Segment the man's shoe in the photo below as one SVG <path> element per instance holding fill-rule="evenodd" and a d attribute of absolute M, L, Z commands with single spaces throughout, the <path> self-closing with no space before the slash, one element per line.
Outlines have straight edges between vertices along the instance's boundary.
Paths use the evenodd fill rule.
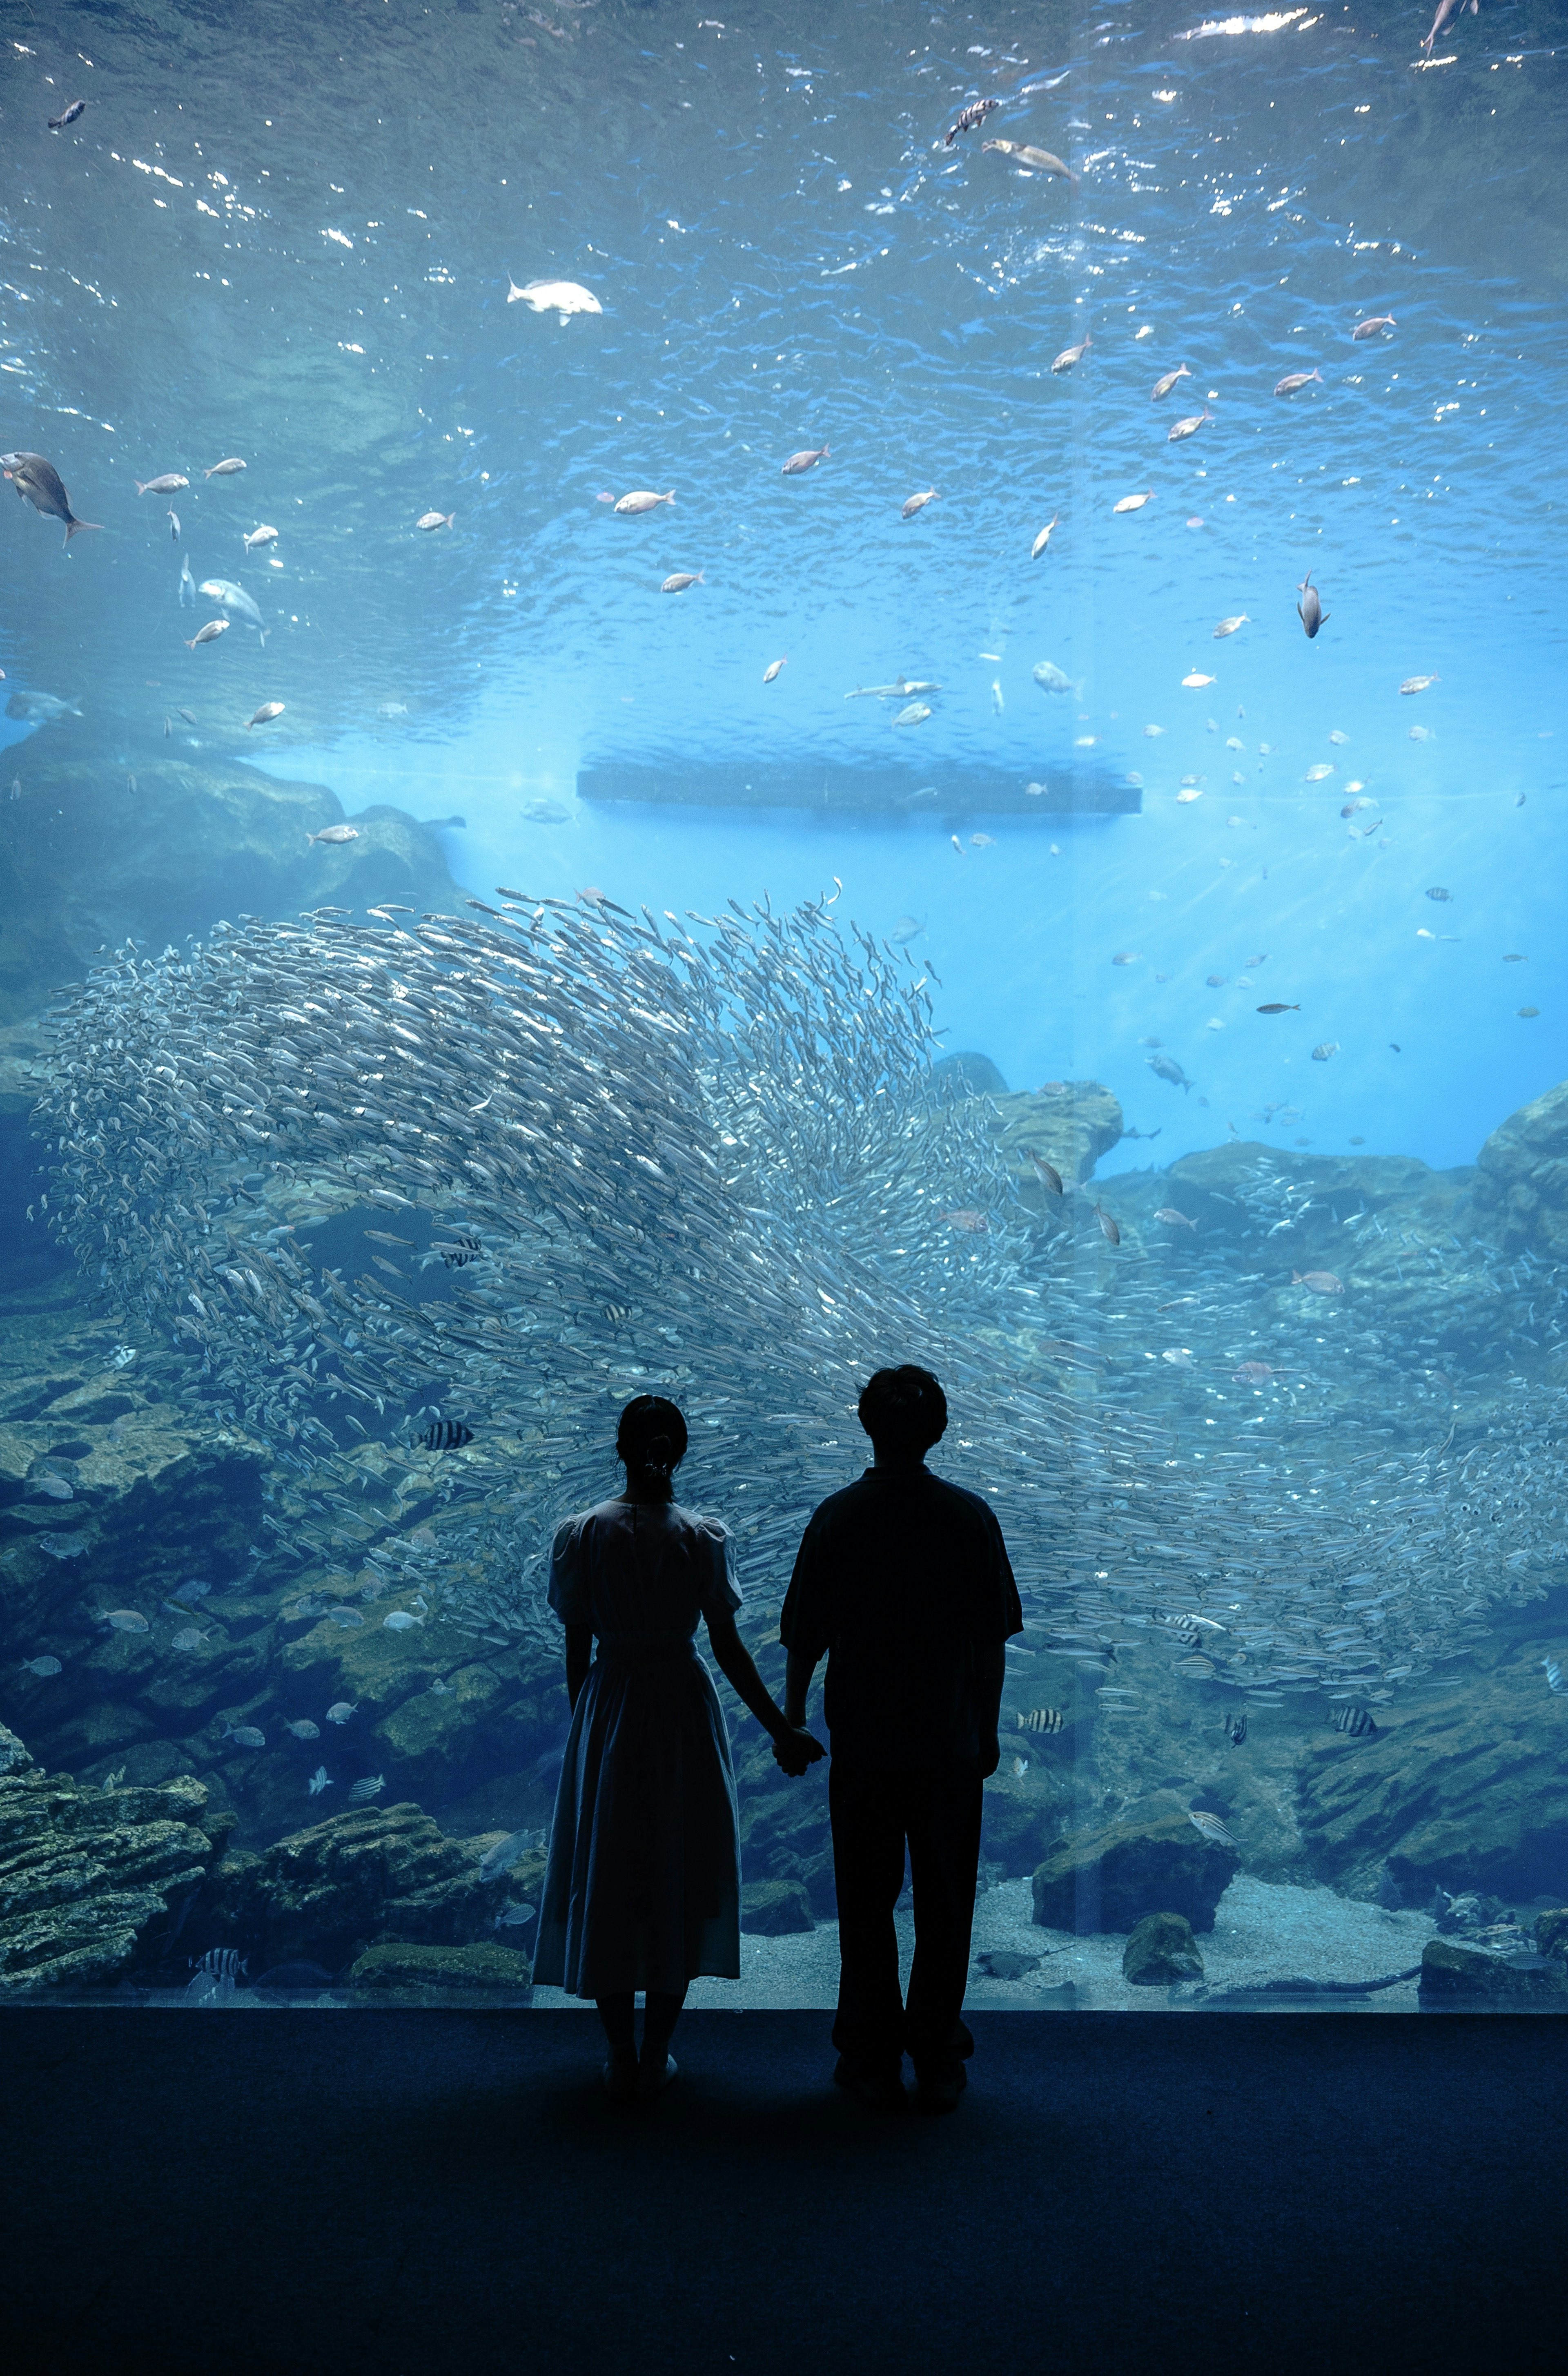
<path fill-rule="evenodd" d="M 855 2096 L 870 2109 L 884 2114 L 902 2114 L 907 2109 L 908 2100 L 901 2072 L 896 2066 L 890 2069 L 869 2070 L 840 2056 L 833 2073 L 835 2083 Z"/>
<path fill-rule="evenodd" d="M 635 2049 L 631 2047 L 612 2048 L 604 2068 L 606 2089 L 612 2100 L 625 2102 L 631 2101 L 636 2095 L 639 2065 Z"/>
<path fill-rule="evenodd" d="M 954 2111 L 967 2085 L 967 2074 L 961 2063 L 955 2072 L 949 2071 L 929 2076 L 918 2074 L 914 2101 L 915 2109 L 925 2114 L 937 2115 Z"/>

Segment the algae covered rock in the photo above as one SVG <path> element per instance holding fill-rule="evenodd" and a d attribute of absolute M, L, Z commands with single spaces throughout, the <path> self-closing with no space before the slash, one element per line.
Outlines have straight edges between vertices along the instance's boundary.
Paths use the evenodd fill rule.
<path fill-rule="evenodd" d="M 532 1989 L 532 1967 L 528 1956 L 514 1949 L 489 1943 L 428 1945 L 388 1942 L 371 1947 L 357 1958 L 347 1976 L 347 1986 L 384 1993 L 390 2002 L 419 2003 L 467 1996 L 515 2000 Z"/>
<path fill-rule="evenodd" d="M 1568 1252 L 1568 1082 L 1561 1083 L 1512 1115 L 1492 1133 L 1480 1148 L 1472 1193 L 1476 1209 L 1505 1253 L 1515 1253 L 1527 1245 L 1555 1257 Z"/>
<path fill-rule="evenodd" d="M 101 1789 L 63 1775 L 45 1775 L 15 1735 L 0 1726 L 0 1998 L 45 1988 L 100 1986 L 156 1957 L 202 1884 L 216 1853 L 215 1842 L 200 1827 L 208 1795 L 202 1785 L 187 1776 L 160 1788 Z"/>
<path fill-rule="evenodd" d="M 1539 1954 L 1568 1965 L 1568 1907 L 1544 1910 L 1537 1916 L 1535 1925 L 1536 1942 Z"/>
<path fill-rule="evenodd" d="M 1155 1985 L 1201 1978 L 1205 1968 L 1188 1919 L 1174 1911 L 1149 1914 L 1137 1923 L 1128 1938 L 1122 1963 L 1123 1977 L 1136 1985 Z"/>
<path fill-rule="evenodd" d="M 447 1946 L 486 1941 L 513 1889 L 507 1875 L 483 1876 L 479 1859 L 466 1844 L 448 1839 L 417 1804 L 351 1809 L 278 1841 L 260 1855 L 225 1859 L 212 1912 L 222 1931 L 265 1966 L 306 1957 L 336 1970 L 379 1942 Z"/>
<path fill-rule="evenodd" d="M 1131 1931 L 1148 1914 L 1168 1909 L 1179 1913 L 1198 1931 L 1211 1930 L 1218 1901 L 1241 1864 L 1240 1850 L 1200 1833 L 1173 1795 L 1159 1792 L 1126 1808 L 1105 1822 L 1060 1841 L 1032 1874 L 1033 1920 L 1042 1926 L 1084 1933 Z"/>
<path fill-rule="evenodd" d="M 1423 1951 L 1420 1986 L 1422 2005 L 1435 2002 L 1501 2011 L 1538 2009 L 1568 2013 L 1568 1965 L 1552 1957 L 1519 1965 L 1439 1936 L 1427 1942 Z"/>
<path fill-rule="evenodd" d="M 814 1930 L 815 1924 L 806 1883 L 794 1880 L 770 1880 L 745 1884 L 742 1889 L 740 1928 L 745 1931 L 769 1937 Z"/>
<path fill-rule="evenodd" d="M 996 1095 L 993 1100 L 997 1118 L 997 1143 L 1029 1205 L 1045 1210 L 1059 1210 L 1060 1200 L 1043 1185 L 1030 1151 L 1053 1166 L 1066 1183 L 1082 1183 L 1092 1175 L 1097 1160 L 1118 1143 L 1125 1128 L 1122 1108 L 1114 1094 L 1097 1081 L 1052 1083 L 1040 1091 Z"/>

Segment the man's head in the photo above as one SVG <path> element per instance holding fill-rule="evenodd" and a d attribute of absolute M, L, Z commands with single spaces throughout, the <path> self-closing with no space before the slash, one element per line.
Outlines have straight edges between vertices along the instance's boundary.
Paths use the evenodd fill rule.
<path fill-rule="evenodd" d="M 948 1420 L 947 1399 L 937 1380 L 930 1372 L 912 1364 L 876 1372 L 859 1398 L 858 1417 L 880 1458 L 919 1462 L 944 1433 Z"/>

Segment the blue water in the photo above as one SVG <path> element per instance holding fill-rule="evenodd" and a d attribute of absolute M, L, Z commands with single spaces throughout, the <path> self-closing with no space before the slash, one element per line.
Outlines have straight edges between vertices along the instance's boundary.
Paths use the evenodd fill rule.
<path fill-rule="evenodd" d="M 1279 10 L 1275 29 L 1207 34 L 1201 7 L 897 8 L 755 8 L 733 27 L 664 7 L 380 9 L 373 28 L 310 29 L 292 6 L 251 10 L 242 42 L 185 9 L 161 33 L 90 17 L 23 30 L 0 67 L 5 442 L 51 453 L 96 535 L 61 552 L 54 525 L 7 505 L 1 660 L 13 683 L 77 695 L 135 765 L 171 700 L 195 699 L 209 746 L 261 755 L 237 727 L 261 699 L 288 703 L 264 764 L 425 816 L 465 815 L 445 843 L 460 880 L 709 910 L 729 894 L 794 899 L 842 878 L 850 911 L 878 930 L 922 918 L 949 1045 L 985 1049 L 1015 1087 L 1090 1075 L 1111 1084 L 1161 1159 L 1237 1133 L 1467 1162 L 1496 1122 L 1568 1071 L 1552 897 L 1562 829 L 1552 463 L 1563 240 L 1550 201 L 1562 144 L 1561 7 L 1490 6 L 1421 59 L 1419 10 Z M 1142 815 L 1095 821 L 941 813 L 895 823 L 573 804 L 578 765 L 603 759 L 886 762 L 898 755 L 925 772 L 1079 766 L 1142 778 Z M 164 505 L 131 481 L 171 467 L 193 573 L 239 576 L 274 624 L 189 655 Z M 563 322 L 506 300 L 509 279 L 580 280 L 604 313 Z M 941 684 L 923 725 L 844 693 L 904 672 Z M 1081 184 L 1016 172 L 984 138 L 1032 139 L 1071 160 Z M 1159 1038 L 1195 1083 L 1189 1096 L 1144 1071 L 1141 1039 Z M 1006 102 L 982 129 L 943 145 L 956 107 L 983 92 Z M 625 520 L 597 497 L 675 487 L 676 505 Z M 1309 643 L 1293 607 L 1310 568 L 1331 617 Z M 1043 695 L 1030 673 L 1044 659 L 1081 682 L 1081 695 Z M 60 136 L 42 128 L 68 87 L 89 109 Z M 572 806 L 568 826 L 524 825 L 524 800 Z M 828 461 L 785 479 L 783 457 L 827 442 Z M 282 531 L 269 556 L 239 547 L 258 519 Z M 1352 341 L 1359 315 L 1392 312 L 1393 333 Z M 1185 361 L 1192 374 L 1156 407 L 1154 377 Z M 1173 446 L 1169 422 L 1207 406 L 1214 418 Z M 1053 376 L 1052 356 L 1089 334 L 1084 362 Z M 1281 374 L 1317 368 L 1323 380 L 1277 398 Z M 678 567 L 707 579 L 677 598 L 656 589 Z M 906 523 L 902 498 L 935 484 L 941 498 Z M 457 516 L 433 537 L 411 527 L 429 506 Z M 199 475 L 231 452 L 243 477 Z"/>

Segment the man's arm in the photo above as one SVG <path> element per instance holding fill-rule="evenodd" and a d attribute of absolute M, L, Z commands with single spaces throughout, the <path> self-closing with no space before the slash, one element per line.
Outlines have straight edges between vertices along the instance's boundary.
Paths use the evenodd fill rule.
<path fill-rule="evenodd" d="M 805 1728 L 808 1697 L 818 1659 L 802 1652 L 792 1650 L 787 1654 L 784 1709 L 786 1723 L 795 1729 Z"/>
<path fill-rule="evenodd" d="M 998 1726 L 1006 1668 L 1006 1645 L 1001 1639 L 973 1645 L 973 1669 L 980 1749 L 980 1770 L 984 1778 L 995 1774 L 1000 1762 Z"/>
<path fill-rule="evenodd" d="M 568 1623 L 565 1628 L 565 1649 L 566 1681 L 570 1707 L 574 1710 L 592 1662 L 593 1649 L 593 1629 L 591 1625 Z"/>

